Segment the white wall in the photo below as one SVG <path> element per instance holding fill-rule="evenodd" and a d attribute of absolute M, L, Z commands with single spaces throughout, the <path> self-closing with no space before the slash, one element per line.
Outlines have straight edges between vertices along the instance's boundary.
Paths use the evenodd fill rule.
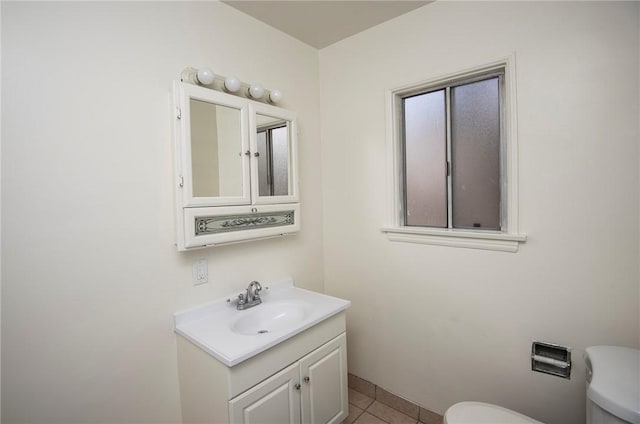
<path fill-rule="evenodd" d="M 436 2 L 321 50 L 320 55 L 324 205 L 325 285 L 327 292 L 353 301 L 348 313 L 349 371 L 439 413 L 458 400 L 476 400 L 497 403 L 550 423 L 584 423 L 584 348 L 600 344 L 640 346 L 638 221 L 639 3 L 545 2 Z M 477 66 L 512 54 L 516 53 L 520 162 L 520 224 L 529 239 L 516 254 L 457 248 L 389 242 L 379 228 L 387 224 L 386 205 L 390 194 L 386 190 L 385 90 Z M 571 381 L 530 371 L 529 357 L 532 339 L 559 343 L 573 347 L 574 368 Z"/>
<path fill-rule="evenodd" d="M 550 423 L 580 423 L 584 417 L 584 347 L 596 344 L 640 345 L 638 266 L 639 248 L 638 70 L 640 6 L 636 3 L 434 3 L 320 51 L 320 66 L 316 51 L 222 4 L 210 2 L 2 3 L 2 422 L 178 422 L 180 415 L 172 312 L 243 288 L 250 279 L 268 280 L 292 274 L 303 287 L 328 292 L 353 300 L 348 314 L 350 371 L 440 413 L 456 400 L 475 399 L 499 403 Z M 384 90 L 487 62 L 515 51 L 517 55 L 522 229 L 530 240 L 515 254 L 388 242 L 379 229 L 386 224 Z M 185 66 L 204 66 L 285 91 L 284 106 L 297 111 L 300 125 L 302 232 L 294 237 L 178 254 L 172 244 L 172 182 L 169 101 L 170 83 Z M 575 371 L 570 381 L 530 372 L 528 356 L 532 339 L 562 343 L 574 347 Z M 200 256 L 209 259 L 210 285 L 191 286 L 191 263 Z"/>
<path fill-rule="evenodd" d="M 212 2 L 140 2 L 64 3 L 2 2 L 2 329 L 2 418 L 4 423 L 180 422 L 175 337 L 172 331 L 172 313 L 243 288 L 253 279 L 271 281 L 291 274 L 302 287 L 323 291 L 321 203 L 320 192 L 318 69 L 317 51 L 223 4 Z M 256 81 L 284 92 L 283 106 L 298 112 L 300 129 L 302 233 L 285 238 L 179 254 L 173 244 L 173 188 L 169 99 L 172 82 L 186 66 L 209 66 L 222 75 L 234 74 L 246 82 Z M 208 259 L 210 284 L 194 287 L 191 282 L 191 263 L 200 256 Z"/>

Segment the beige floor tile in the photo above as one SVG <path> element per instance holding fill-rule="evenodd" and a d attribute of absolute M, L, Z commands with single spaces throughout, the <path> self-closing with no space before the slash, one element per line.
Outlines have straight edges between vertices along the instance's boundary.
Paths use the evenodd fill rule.
<path fill-rule="evenodd" d="M 386 422 L 372 415 L 365 411 L 354 423 L 355 424 L 387 424 Z"/>
<path fill-rule="evenodd" d="M 377 386 L 376 389 L 376 400 L 401 412 L 417 420 L 419 416 L 419 406 L 411 402 L 385 390 Z"/>
<path fill-rule="evenodd" d="M 420 407 L 419 419 L 420 423 L 429 424 L 442 424 L 443 416 L 431 411 L 424 408 Z"/>
<path fill-rule="evenodd" d="M 356 406 L 352 404 L 349 404 L 349 414 L 345 420 L 344 419 L 343 424 L 352 424 L 364 411 Z"/>
<path fill-rule="evenodd" d="M 366 410 L 367 407 L 373 403 L 374 399 L 352 389 L 349 389 L 349 403 L 354 405 L 361 409 Z"/>
<path fill-rule="evenodd" d="M 385 405 L 378 401 L 375 401 L 366 411 L 391 424 L 416 424 L 417 419 L 409 416 L 386 405 Z"/>

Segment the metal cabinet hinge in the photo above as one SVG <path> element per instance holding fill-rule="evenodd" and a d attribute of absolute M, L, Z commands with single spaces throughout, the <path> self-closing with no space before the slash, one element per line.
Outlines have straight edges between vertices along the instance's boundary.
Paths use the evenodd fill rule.
<path fill-rule="evenodd" d="M 182 188 L 184 187 L 184 179 L 182 175 L 180 175 L 179 178 L 179 187 Z"/>
<path fill-rule="evenodd" d="M 179 121 L 181 118 L 181 109 L 178 107 L 176 107 L 176 117 Z"/>

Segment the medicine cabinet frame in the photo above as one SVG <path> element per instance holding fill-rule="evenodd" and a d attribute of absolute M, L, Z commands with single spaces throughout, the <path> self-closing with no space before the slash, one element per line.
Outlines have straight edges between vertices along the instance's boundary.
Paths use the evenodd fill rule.
<path fill-rule="evenodd" d="M 192 119 L 191 106 L 191 100 L 197 100 L 238 110 L 240 115 L 240 141 L 239 152 L 245 152 L 249 150 L 249 105 L 246 99 L 228 95 L 209 89 L 190 84 L 176 82 L 174 93 L 177 104 L 178 111 L 180 115 L 177 119 L 183 123 L 179 128 L 179 142 L 180 146 L 176 146 L 176 154 L 180 153 L 180 177 L 182 203 L 184 207 L 251 204 L 250 177 L 250 166 L 247 160 L 241 160 L 242 188 L 242 193 L 238 196 L 194 197 L 193 171 L 191 163 L 192 151 L 191 135 L 192 130 L 190 124 Z"/>
<path fill-rule="evenodd" d="M 179 251 L 280 236 L 300 231 L 300 214 L 298 184 L 297 141 L 297 122 L 295 113 L 285 109 L 180 81 L 174 81 L 173 88 L 174 155 L 176 224 L 176 244 Z M 236 145 L 232 145 L 240 158 L 241 188 L 237 195 L 199 197 L 194 195 L 191 121 L 194 116 L 191 109 L 191 99 L 238 110 L 240 126 Z M 287 195 L 260 195 L 259 185 L 258 120 L 260 114 L 277 122 L 279 127 L 287 129 L 286 161 L 287 167 Z"/>

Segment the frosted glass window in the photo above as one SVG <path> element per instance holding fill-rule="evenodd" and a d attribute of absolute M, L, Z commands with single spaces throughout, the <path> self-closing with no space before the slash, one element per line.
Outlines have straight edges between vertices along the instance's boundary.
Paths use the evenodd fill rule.
<path fill-rule="evenodd" d="M 504 72 L 499 70 L 488 73 L 445 83 L 402 98 L 402 145 L 404 157 L 403 194 L 404 225 L 455 229 L 502 230 L 503 178 L 501 164 L 502 138 L 502 113 L 501 94 Z"/>
<path fill-rule="evenodd" d="M 289 184 L 290 179 L 289 175 L 291 171 L 289 147 L 289 128 L 286 122 L 281 126 L 277 126 L 270 128 L 259 130 L 257 134 L 258 155 L 259 196 L 284 196 L 289 195 L 290 191 Z"/>
<path fill-rule="evenodd" d="M 285 125 L 285 127 L 276 128 L 271 131 L 272 139 L 272 174 L 273 194 L 277 196 L 289 194 L 289 144 L 288 129 Z"/>
<path fill-rule="evenodd" d="M 480 81 L 451 88 L 451 118 L 452 194 L 453 228 L 471 228 L 500 229 L 500 128 L 499 81 L 497 77 L 488 80 Z"/>
<path fill-rule="evenodd" d="M 405 225 L 412 226 L 447 227 L 446 121 L 445 112 L 445 93 L 443 89 L 433 92 L 419 95 L 404 99 L 405 165 Z"/>

